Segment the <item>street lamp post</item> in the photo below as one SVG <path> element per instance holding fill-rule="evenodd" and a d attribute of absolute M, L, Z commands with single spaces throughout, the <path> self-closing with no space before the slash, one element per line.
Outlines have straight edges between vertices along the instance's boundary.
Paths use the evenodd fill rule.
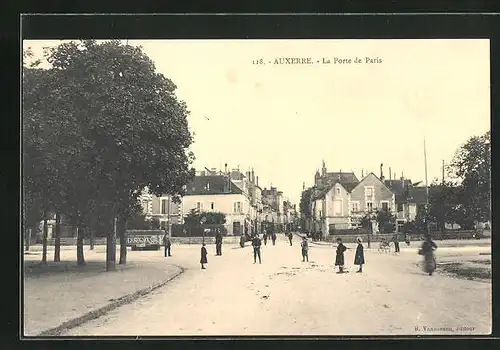
<path fill-rule="evenodd" d="M 202 226 L 203 231 L 202 236 L 202 242 L 205 243 L 205 230 Z M 206 221 L 206 218 L 204 217 L 202 217 L 200 221 L 200 223 L 203 227 L 203 225 Z"/>

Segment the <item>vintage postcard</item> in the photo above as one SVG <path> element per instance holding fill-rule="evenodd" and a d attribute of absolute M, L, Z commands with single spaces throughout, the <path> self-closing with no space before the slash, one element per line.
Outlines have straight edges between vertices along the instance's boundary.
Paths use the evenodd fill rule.
<path fill-rule="evenodd" d="M 490 94 L 490 40 L 92 40 L 77 38 L 70 40 L 23 40 L 23 91 L 22 95 L 24 294 L 22 309 L 24 336 L 371 336 L 488 335 L 492 332 Z"/>

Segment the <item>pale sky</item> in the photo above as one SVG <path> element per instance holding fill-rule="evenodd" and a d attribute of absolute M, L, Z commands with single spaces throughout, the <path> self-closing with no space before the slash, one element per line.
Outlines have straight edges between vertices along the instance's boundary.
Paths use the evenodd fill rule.
<path fill-rule="evenodd" d="M 389 167 L 400 177 L 402 172 L 414 182 L 425 180 L 423 142 L 425 136 L 427 146 L 428 180 L 441 176 L 442 160 L 450 161 L 456 149 L 471 136 L 480 135 L 490 129 L 490 85 L 489 40 L 309 40 L 130 40 L 129 44 L 142 46 L 145 52 L 154 62 L 157 70 L 177 84 L 177 96 L 186 102 L 191 113 L 188 119 L 195 141 L 191 148 L 196 157 L 195 168 L 223 168 L 225 163 L 244 172 L 253 167 L 261 187 L 277 186 L 294 203 L 298 205 L 303 182 L 308 186 L 313 185 L 315 172 L 325 160 L 328 171 L 354 171 L 361 181 L 361 169 L 379 175 L 380 162 L 384 164 L 384 174 L 388 179 Z M 311 57 L 313 65 L 252 65 L 252 61 L 261 58 L 268 62 L 280 57 Z M 333 61 L 333 57 L 344 58 L 381 58 L 383 63 L 318 64 L 324 57 Z M 24 47 L 31 47 L 36 55 L 42 55 L 42 47 L 56 45 L 62 41 L 24 41 Z"/>

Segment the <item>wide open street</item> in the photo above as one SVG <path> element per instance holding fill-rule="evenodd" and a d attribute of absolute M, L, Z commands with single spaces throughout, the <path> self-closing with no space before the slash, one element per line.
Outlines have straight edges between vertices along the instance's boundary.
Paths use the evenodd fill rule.
<path fill-rule="evenodd" d="M 223 245 L 223 257 L 215 256 L 215 246 L 207 246 L 209 255 L 207 269 L 201 270 L 199 264 L 200 245 L 173 245 L 172 258 L 163 258 L 163 252 L 129 252 L 129 261 L 148 260 L 160 264 L 166 262 L 183 266 L 187 269 L 182 275 L 137 301 L 120 307 L 99 318 L 67 331 L 64 335 L 84 336 L 105 335 L 126 335 L 131 336 L 164 335 L 176 336 L 187 335 L 357 335 L 489 334 L 491 326 L 491 282 L 456 278 L 443 273 L 439 268 L 434 276 L 427 276 L 418 265 L 422 257 L 416 254 L 417 242 L 408 248 L 403 244 L 399 256 L 365 249 L 366 264 L 363 273 L 355 273 L 356 268 L 353 264 L 355 245 L 349 245 L 345 257 L 349 274 L 335 274 L 333 265 L 335 251 L 332 245 L 310 244 L 309 263 L 301 261 L 299 238 L 295 235 L 292 247 L 281 234 L 274 247 L 270 242 L 262 248 L 263 264 L 253 264 L 252 247 L 241 248 L 234 245 Z M 436 256 L 437 260 L 447 256 L 478 255 L 491 252 L 488 246 L 439 247 Z"/>

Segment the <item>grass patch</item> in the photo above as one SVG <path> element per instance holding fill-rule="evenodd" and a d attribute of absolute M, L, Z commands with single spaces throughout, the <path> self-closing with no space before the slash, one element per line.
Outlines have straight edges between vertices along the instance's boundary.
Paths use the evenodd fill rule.
<path fill-rule="evenodd" d="M 488 260 L 480 260 L 476 261 L 469 261 L 465 263 L 460 262 L 456 262 L 438 263 L 438 269 L 454 275 L 457 277 L 471 280 L 472 279 L 491 279 L 491 262 Z"/>
<path fill-rule="evenodd" d="M 44 276 L 48 276 L 70 274 L 75 274 L 73 273 L 82 274 L 95 275 L 101 273 L 106 272 L 106 261 L 86 261 L 85 266 L 78 266 L 76 261 L 65 261 L 57 262 L 49 261 L 45 264 L 43 264 L 39 261 L 24 261 L 24 278 L 36 278 Z M 120 265 L 117 262 L 116 269 L 118 271 L 131 267 L 130 264 Z"/>

